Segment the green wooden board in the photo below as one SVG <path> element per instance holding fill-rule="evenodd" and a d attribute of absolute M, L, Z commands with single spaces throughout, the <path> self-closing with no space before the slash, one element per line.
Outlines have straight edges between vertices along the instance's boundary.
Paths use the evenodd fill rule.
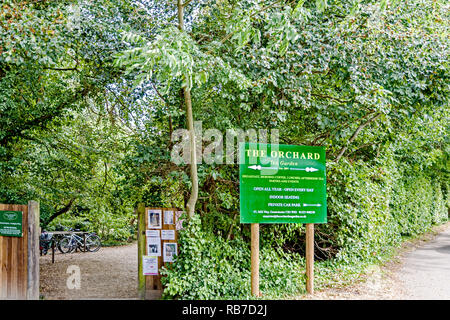
<path fill-rule="evenodd" d="M 240 223 L 327 223 L 326 185 L 326 170 L 325 151 L 323 147 L 251 143 L 241 143 L 239 152 L 240 168 Z"/>
<path fill-rule="evenodd" d="M 23 225 L 22 227 L 23 211 L 0 211 L 0 236 L 21 237 L 23 236 Z"/>

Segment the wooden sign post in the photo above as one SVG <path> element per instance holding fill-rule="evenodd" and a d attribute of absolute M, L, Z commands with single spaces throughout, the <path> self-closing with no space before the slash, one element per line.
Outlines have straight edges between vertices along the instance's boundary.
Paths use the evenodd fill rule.
<path fill-rule="evenodd" d="M 309 294 L 314 294 L 314 224 L 306 224 L 306 289 Z"/>
<path fill-rule="evenodd" d="M 301 223 L 306 224 L 306 287 L 309 294 L 314 294 L 314 223 L 327 223 L 326 180 L 326 166 L 325 151 L 324 147 L 253 143 L 241 143 L 239 152 L 240 202 L 240 223 L 251 223 L 251 291 L 254 296 L 260 296 L 259 287 L 259 223 Z"/>
<path fill-rule="evenodd" d="M 259 285 L 259 224 L 255 223 L 251 225 L 251 292 L 253 296 L 258 297 L 260 296 Z M 309 294 L 314 294 L 314 224 L 306 224 L 306 289 Z"/>
<path fill-rule="evenodd" d="M 260 296 L 259 287 L 259 224 L 254 222 L 251 226 L 251 289 L 252 295 L 258 297 Z"/>

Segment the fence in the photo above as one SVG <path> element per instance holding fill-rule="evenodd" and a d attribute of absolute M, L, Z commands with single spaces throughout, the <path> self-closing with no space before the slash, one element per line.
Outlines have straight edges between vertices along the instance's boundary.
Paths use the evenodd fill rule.
<path fill-rule="evenodd" d="M 39 222 L 39 203 L 35 201 L 31 201 L 26 205 L 16 205 L 0 204 L 0 292 L 0 300 L 9 299 L 39 299 L 39 237 L 40 233 Z M 8 224 L 8 220 L 13 221 Z"/>

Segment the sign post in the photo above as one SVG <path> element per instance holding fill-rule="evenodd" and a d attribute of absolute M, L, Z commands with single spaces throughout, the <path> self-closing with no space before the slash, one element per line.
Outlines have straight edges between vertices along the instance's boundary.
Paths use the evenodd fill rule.
<path fill-rule="evenodd" d="M 306 224 L 306 289 L 309 294 L 314 294 L 314 224 Z"/>
<path fill-rule="evenodd" d="M 259 296 L 259 223 L 302 223 L 306 224 L 307 291 L 312 294 L 314 290 L 313 282 L 314 272 L 314 223 L 327 223 L 325 148 L 321 147 L 271 144 L 251 143 L 240 143 L 240 223 L 251 223 L 252 295 Z"/>
<path fill-rule="evenodd" d="M 252 223 L 251 226 L 251 291 L 253 296 L 259 296 L 259 223 Z"/>

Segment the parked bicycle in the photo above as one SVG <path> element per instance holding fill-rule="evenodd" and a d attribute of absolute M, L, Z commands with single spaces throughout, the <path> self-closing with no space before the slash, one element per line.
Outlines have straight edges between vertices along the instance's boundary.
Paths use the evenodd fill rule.
<path fill-rule="evenodd" d="M 99 237 L 94 233 L 90 233 L 85 235 L 85 242 L 83 237 L 74 233 L 69 235 L 65 236 L 58 242 L 57 246 L 59 251 L 64 254 L 72 252 L 77 249 L 83 252 L 87 251 L 92 252 L 97 252 L 101 247 L 101 241 Z M 78 230 L 70 230 L 73 231 L 80 231 Z"/>
<path fill-rule="evenodd" d="M 51 247 L 54 240 L 53 238 L 53 234 L 51 233 L 46 232 L 48 231 L 43 230 L 40 236 L 39 246 L 40 248 L 40 255 L 46 255 Z"/>

